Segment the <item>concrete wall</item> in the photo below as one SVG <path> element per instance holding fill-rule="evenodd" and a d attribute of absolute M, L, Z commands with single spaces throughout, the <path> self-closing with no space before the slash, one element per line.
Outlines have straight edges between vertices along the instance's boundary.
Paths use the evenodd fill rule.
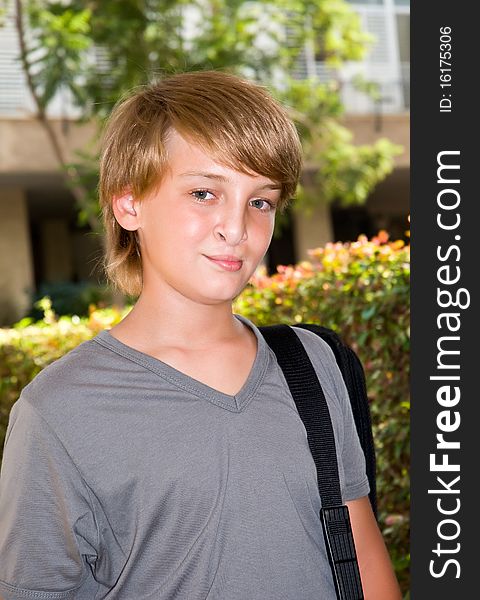
<path fill-rule="evenodd" d="M 408 182 L 410 159 L 410 144 L 409 113 L 398 115 L 384 115 L 380 117 L 373 115 L 347 115 L 342 124 L 353 132 L 353 144 L 371 144 L 380 138 L 385 137 L 397 144 L 403 146 L 403 152 L 395 158 L 395 170 L 385 183 L 379 185 L 372 198 L 373 202 L 367 201 L 367 209 L 377 216 L 384 210 L 390 214 L 408 212 L 409 200 L 408 193 Z M 324 206 L 318 206 L 311 215 L 295 214 L 295 237 L 297 241 L 297 253 L 299 260 L 308 260 L 307 250 L 322 246 L 333 239 L 331 219 L 329 208 Z M 392 194 L 393 189 L 402 190 L 401 196 Z"/>
<path fill-rule="evenodd" d="M 8 119 L 2 118 L 0 122 L 0 175 L 5 174 L 10 176 L 16 173 L 26 173 L 30 174 L 39 173 L 46 174 L 58 171 L 58 163 L 48 136 L 45 130 L 37 120 L 29 118 L 21 119 Z M 57 133 L 60 144 L 65 153 L 67 161 L 75 161 L 75 150 L 86 148 L 92 141 L 94 130 L 91 124 L 75 125 L 67 122 L 63 124 L 58 119 L 51 123 Z"/>
<path fill-rule="evenodd" d="M 59 164 L 46 131 L 37 120 L 29 118 L 1 118 L 0 123 L 0 326 L 11 323 L 23 316 L 30 306 L 30 296 L 34 288 L 33 260 L 31 247 L 29 219 L 26 196 L 28 191 L 46 185 L 64 185 L 58 176 Z M 40 235 L 42 239 L 42 256 L 36 258 L 43 264 L 47 281 L 69 280 L 72 270 L 72 242 L 66 221 L 51 214 L 43 220 Z M 75 150 L 87 148 L 92 142 L 94 129 L 90 123 L 80 126 L 54 119 L 53 124 L 67 161 L 76 160 Z M 45 207 L 47 214 L 51 212 L 51 207 Z"/>
<path fill-rule="evenodd" d="M 0 326 L 10 323 L 22 317 L 30 304 L 30 296 L 33 286 L 33 272 L 27 210 L 25 196 L 21 189 L 1 189 L 0 194 Z"/>
<path fill-rule="evenodd" d="M 403 153 L 395 158 L 395 163 L 396 167 L 405 167 L 410 165 L 410 117 L 409 113 L 392 115 L 347 115 L 344 119 L 342 124 L 350 130 L 351 130 L 354 136 L 353 142 L 356 144 L 369 144 L 373 143 L 380 138 L 386 138 L 395 143 L 403 146 Z"/>
<path fill-rule="evenodd" d="M 332 240 L 333 236 L 329 205 L 322 204 L 316 206 L 310 215 L 295 213 L 294 218 L 294 228 L 296 244 L 296 251 L 298 260 L 310 260 L 308 250 L 323 246 L 325 242 Z"/>
<path fill-rule="evenodd" d="M 72 246 L 72 237 L 67 223 L 64 219 L 58 218 L 50 218 L 42 221 L 41 226 L 41 240 L 42 260 L 44 275 L 44 282 L 47 283 L 70 281 L 73 275 Z"/>
<path fill-rule="evenodd" d="M 44 129 L 35 119 L 0 119 L 0 174 L 23 173 L 49 173 L 57 171 L 58 165 L 48 137 Z M 347 115 L 342 123 L 354 133 L 354 143 L 359 144 L 371 143 L 381 137 L 385 137 L 405 147 L 401 156 L 396 158 L 396 165 L 402 167 L 410 164 L 410 158 L 409 113 L 397 115 L 384 115 L 377 117 L 373 115 Z M 75 150 L 84 149 L 95 142 L 93 138 L 95 130 L 92 124 L 75 125 L 70 123 L 64 124 L 56 119 L 53 124 L 68 160 L 75 160 Z"/>

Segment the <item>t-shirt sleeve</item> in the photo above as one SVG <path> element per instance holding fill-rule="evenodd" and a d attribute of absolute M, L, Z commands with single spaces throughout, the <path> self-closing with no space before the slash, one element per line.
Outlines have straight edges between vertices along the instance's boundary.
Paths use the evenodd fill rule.
<path fill-rule="evenodd" d="M 335 433 L 335 439 L 337 447 L 337 453 L 342 496 L 344 502 L 352 500 L 368 495 L 370 489 L 366 469 L 365 459 L 358 435 L 346 386 L 332 350 L 325 341 L 311 331 L 297 328 L 295 330 L 305 347 L 319 378 L 326 397 Z"/>
<path fill-rule="evenodd" d="M 97 535 L 95 521 L 89 501 L 89 492 L 81 476 L 57 436 L 29 402 L 20 398 L 12 409 L 7 432 L 0 481 L 0 596 L 7 600 L 42 598 L 73 599 L 76 591 L 87 577 L 90 563 L 94 562 L 96 555 Z"/>
<path fill-rule="evenodd" d="M 338 371 L 337 378 L 338 393 L 342 399 L 341 405 L 344 417 L 344 436 L 342 450 L 342 460 L 345 477 L 345 485 L 343 491 L 343 498 L 344 502 L 368 495 L 370 488 L 366 471 L 365 457 L 359 439 L 354 419 L 348 392 L 340 371 L 335 362 L 335 366 Z"/>

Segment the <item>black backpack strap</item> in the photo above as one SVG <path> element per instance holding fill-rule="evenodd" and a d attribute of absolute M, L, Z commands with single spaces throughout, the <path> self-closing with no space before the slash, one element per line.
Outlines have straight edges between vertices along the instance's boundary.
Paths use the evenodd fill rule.
<path fill-rule="evenodd" d="M 347 389 L 358 436 L 365 457 L 366 469 L 370 489 L 369 497 L 374 515 L 377 517 L 376 476 L 376 460 L 371 417 L 364 370 L 360 359 L 351 347 L 343 341 L 339 335 L 331 329 L 316 324 L 302 323 L 294 326 L 311 331 L 323 339 L 329 345 L 333 352 Z"/>
<path fill-rule="evenodd" d="M 328 407 L 324 393 L 313 366 L 302 343 L 293 329 L 286 325 L 274 325 L 259 328 L 274 353 L 283 372 L 298 411 L 306 429 L 308 442 L 316 466 L 318 486 L 322 505 L 320 515 L 325 538 L 325 543 L 338 599 L 343 600 L 364 600 L 348 510 L 342 501 L 333 428 Z"/>
<path fill-rule="evenodd" d="M 288 325 L 273 325 L 260 329 L 270 347 L 274 351 L 307 432 L 308 443 L 317 469 L 317 481 L 323 506 L 340 506 L 342 502 L 333 428 L 325 396 L 315 371 L 301 341 L 293 330 Z"/>

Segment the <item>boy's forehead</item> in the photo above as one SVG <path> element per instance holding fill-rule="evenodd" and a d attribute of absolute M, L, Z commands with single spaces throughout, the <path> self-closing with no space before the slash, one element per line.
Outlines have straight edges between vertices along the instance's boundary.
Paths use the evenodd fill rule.
<path fill-rule="evenodd" d="M 239 176 L 246 176 L 254 179 L 256 184 L 264 189 L 279 190 L 282 188 L 281 184 L 273 181 L 257 173 L 250 172 L 246 173 L 242 171 L 232 169 L 228 167 L 224 167 L 228 172 L 233 174 L 233 177 L 230 175 L 223 172 L 208 171 L 188 170 L 177 175 L 184 180 L 201 178 L 227 184 L 235 182 L 235 178 Z"/>
<path fill-rule="evenodd" d="M 167 139 L 165 145 L 167 152 L 167 160 L 169 175 L 186 180 L 197 178 L 203 178 L 209 180 L 213 180 L 223 183 L 228 183 L 240 175 L 248 176 L 257 180 L 271 189 L 280 189 L 281 185 L 264 176 L 245 167 L 239 168 L 231 164 L 228 160 L 222 161 L 212 150 L 196 141 L 187 138 L 173 129 Z"/>
<path fill-rule="evenodd" d="M 173 164 L 178 163 L 183 165 L 195 162 L 215 163 L 216 159 L 213 151 L 208 149 L 207 144 L 203 145 L 198 142 L 179 133 L 173 129 L 168 135 L 165 141 L 165 148 L 167 152 L 168 163 Z"/>

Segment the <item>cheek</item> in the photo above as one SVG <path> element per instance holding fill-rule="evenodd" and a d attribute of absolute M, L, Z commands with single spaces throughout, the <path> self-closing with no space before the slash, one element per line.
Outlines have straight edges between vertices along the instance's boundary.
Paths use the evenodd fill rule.
<path fill-rule="evenodd" d="M 190 215 L 184 215 L 184 221 L 182 225 L 182 232 L 185 239 L 196 240 L 202 240 L 212 231 L 211 225 L 207 219 L 196 218 L 196 215 Z"/>
<path fill-rule="evenodd" d="M 251 232 L 250 239 L 255 242 L 255 244 L 259 251 L 265 252 L 270 244 L 273 235 L 274 225 L 274 219 L 273 217 L 270 219 L 264 218 L 264 220 L 257 222 Z"/>
<path fill-rule="evenodd" d="M 179 236 L 182 240 L 201 241 L 211 233 L 213 225 L 213 215 L 212 211 L 205 210 L 204 207 L 187 206 L 189 205 L 180 208 L 177 206 L 168 225 L 168 227 L 173 234 Z"/>
<path fill-rule="evenodd" d="M 172 210 L 167 210 L 150 215 L 147 215 L 147 225 L 146 229 L 152 238 L 169 247 L 177 251 L 183 242 L 199 240 L 203 239 L 210 229 L 210 226 L 207 219 L 203 218 L 191 211 L 183 210 L 173 207 Z"/>

